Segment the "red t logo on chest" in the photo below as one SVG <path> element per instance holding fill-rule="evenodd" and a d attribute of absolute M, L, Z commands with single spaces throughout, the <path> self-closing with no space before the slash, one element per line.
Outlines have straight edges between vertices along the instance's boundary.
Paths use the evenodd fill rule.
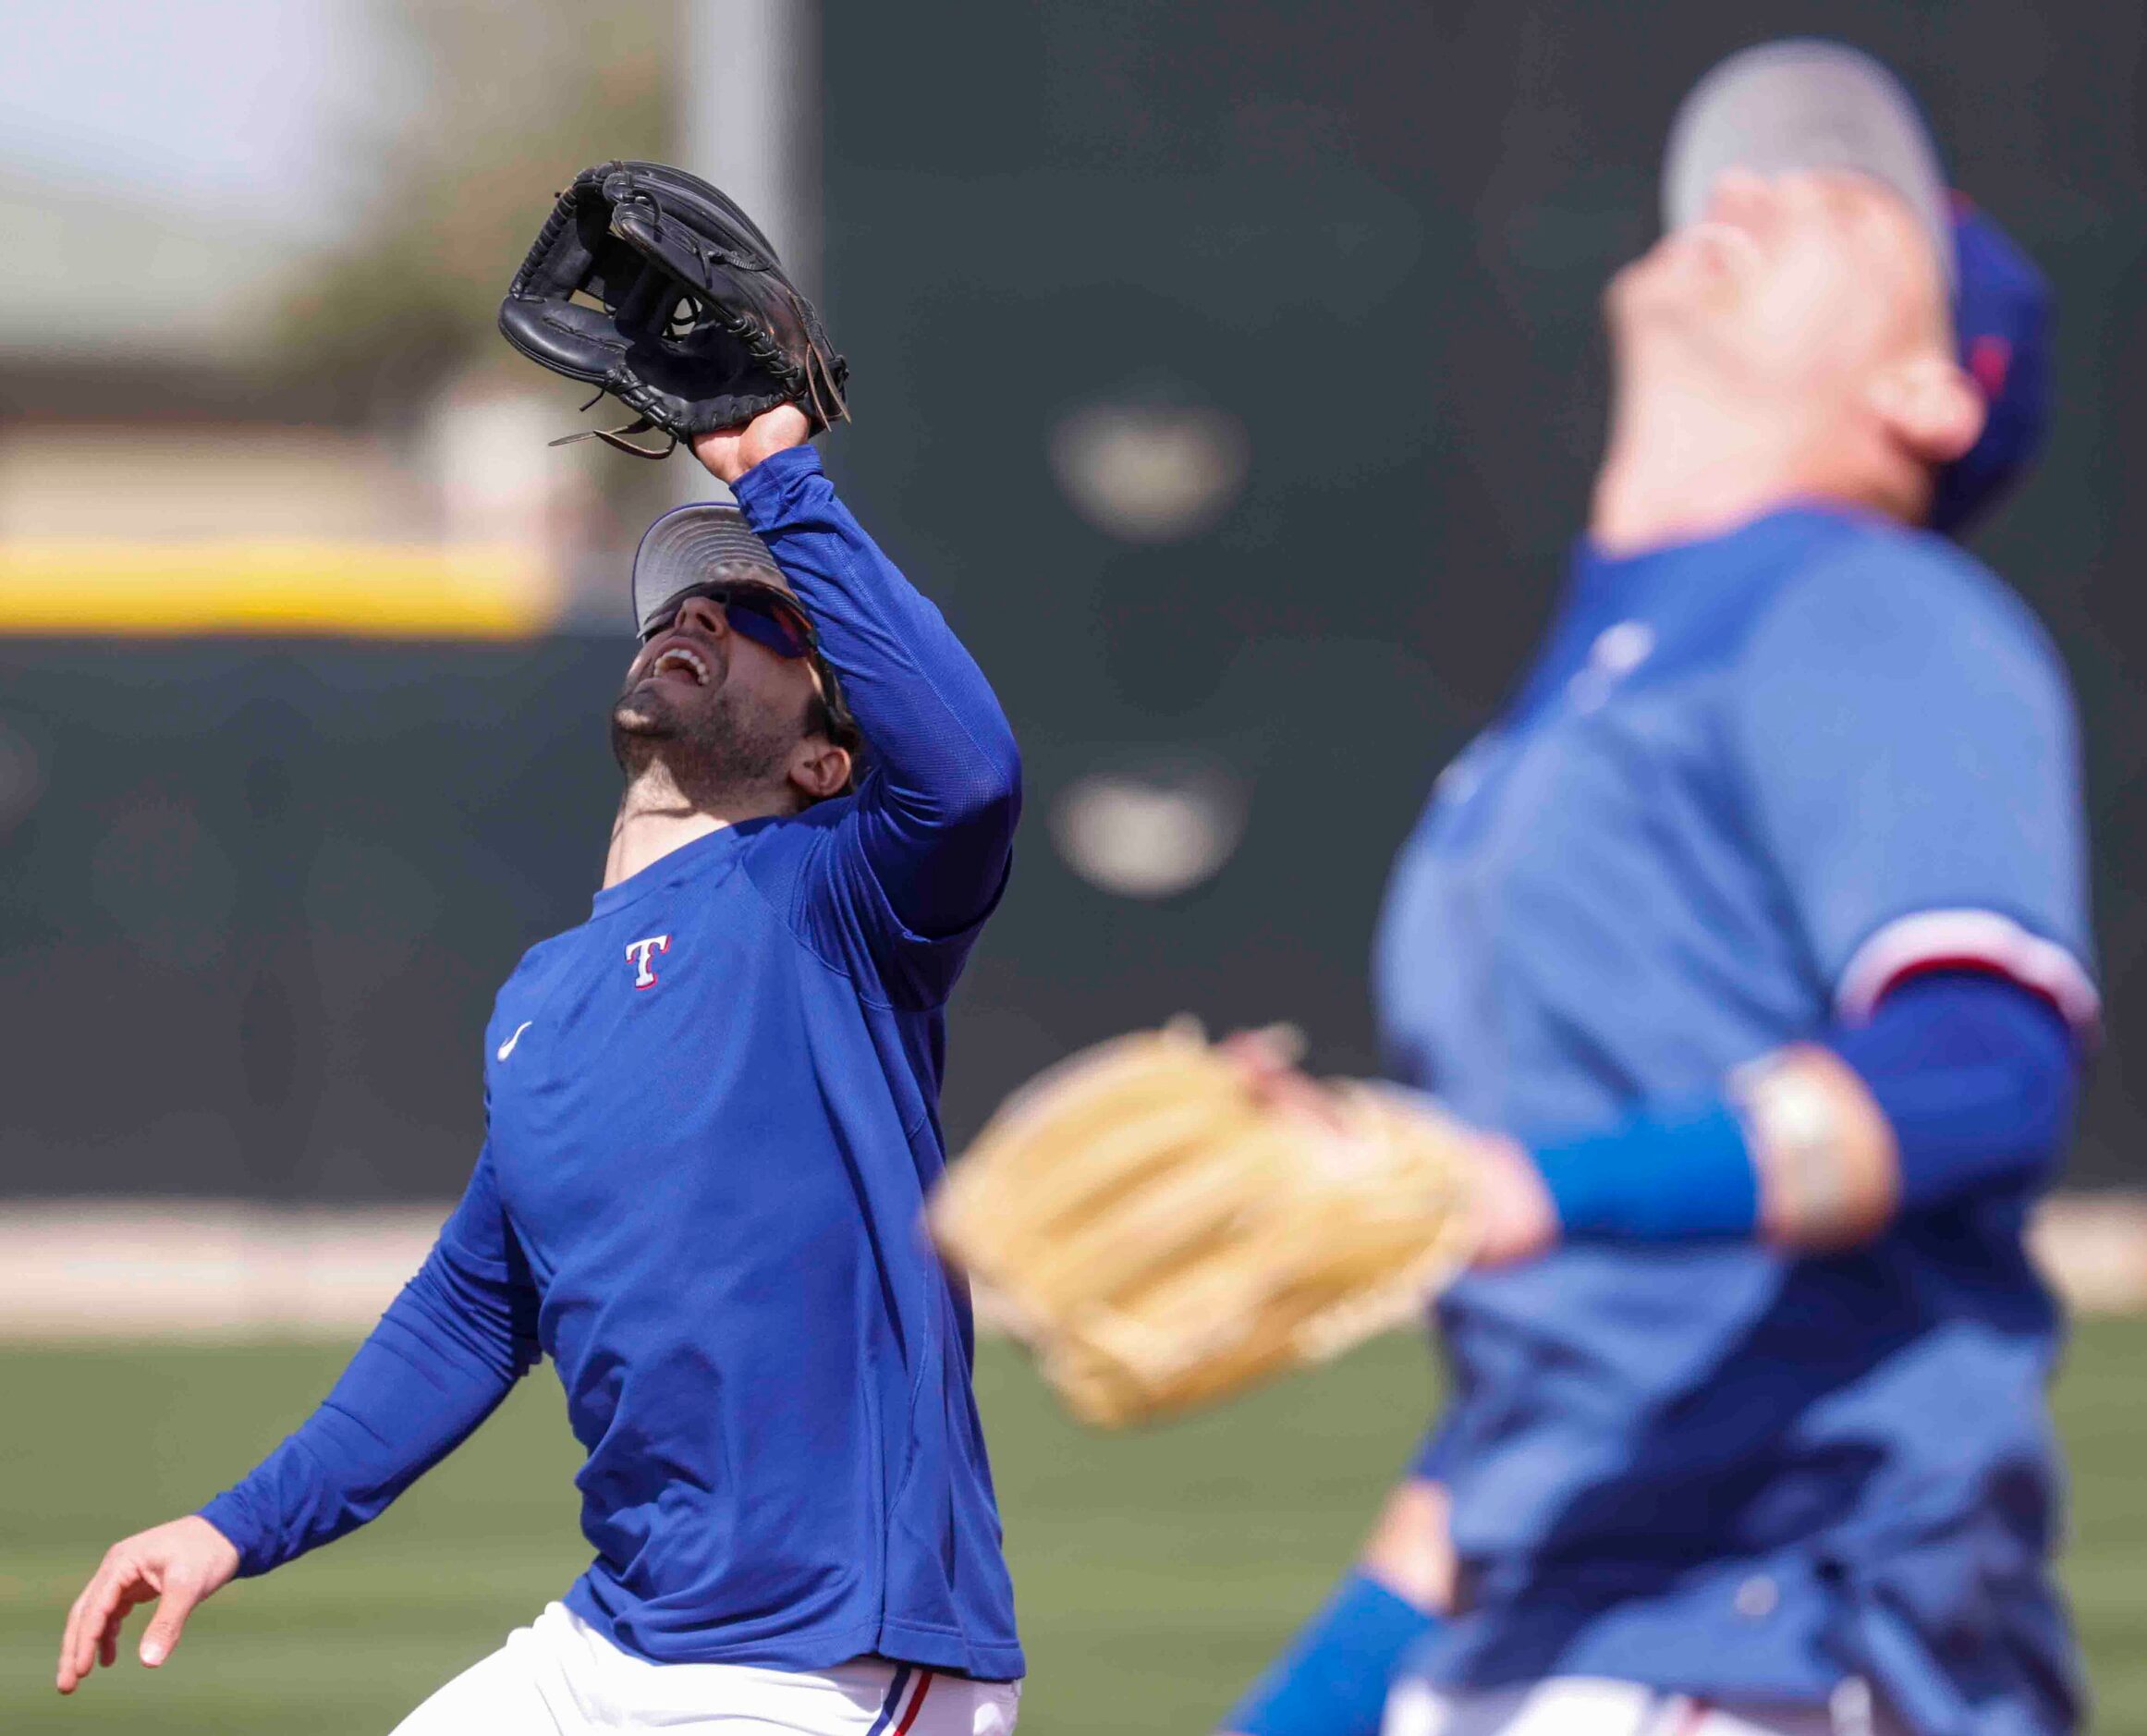
<path fill-rule="evenodd" d="M 660 980 L 649 963 L 654 953 L 667 952 L 672 937 L 666 934 L 633 941 L 626 948 L 627 960 L 635 966 L 635 987 L 640 991 L 655 986 Z"/>

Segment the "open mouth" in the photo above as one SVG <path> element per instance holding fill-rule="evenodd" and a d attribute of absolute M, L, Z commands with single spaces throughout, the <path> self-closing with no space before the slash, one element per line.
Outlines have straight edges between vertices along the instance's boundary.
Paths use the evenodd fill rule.
<path fill-rule="evenodd" d="M 698 688 L 710 685 L 711 674 L 707 663 L 698 653 L 681 642 L 665 647 L 650 666 L 649 675 L 652 679 L 670 676 L 683 676 Z"/>

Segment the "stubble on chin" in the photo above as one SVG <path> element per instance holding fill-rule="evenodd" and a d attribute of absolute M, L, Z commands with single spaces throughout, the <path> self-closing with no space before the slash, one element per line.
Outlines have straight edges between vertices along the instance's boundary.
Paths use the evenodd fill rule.
<path fill-rule="evenodd" d="M 688 706 L 648 682 L 621 694 L 611 712 L 610 733 L 614 758 L 630 783 L 660 763 L 674 786 L 695 806 L 714 804 L 760 789 L 781 787 L 789 744 L 769 739 L 720 691 L 707 695 L 699 705 Z"/>
<path fill-rule="evenodd" d="M 664 740 L 678 734 L 680 722 L 667 698 L 650 683 L 644 682 L 619 694 L 609 714 L 609 738 L 616 763 L 630 778 L 645 769 L 655 757 Z"/>

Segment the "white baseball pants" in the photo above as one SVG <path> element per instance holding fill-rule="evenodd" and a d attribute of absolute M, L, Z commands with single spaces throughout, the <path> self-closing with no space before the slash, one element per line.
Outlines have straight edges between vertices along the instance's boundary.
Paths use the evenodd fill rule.
<path fill-rule="evenodd" d="M 659 1731 L 677 1736 L 1012 1736 L 1021 1684 L 981 1681 L 883 1660 L 859 1660 L 819 1674 L 723 1664 L 653 1664 L 624 1652 L 562 1605 L 554 1602 L 529 1627 L 514 1631 L 504 1646 L 445 1685 L 397 1727 L 394 1736 L 591 1736 Z"/>
<path fill-rule="evenodd" d="M 1396 1684 L 1387 1703 L 1382 1736 L 1907 1736 L 1902 1728 L 1860 1681 L 1845 1682 L 1830 1705 L 1736 1701 L 1720 1702 L 1663 1693 L 1626 1681 L 1564 1676 L 1506 1690 L 1447 1693 L 1410 1679 Z"/>

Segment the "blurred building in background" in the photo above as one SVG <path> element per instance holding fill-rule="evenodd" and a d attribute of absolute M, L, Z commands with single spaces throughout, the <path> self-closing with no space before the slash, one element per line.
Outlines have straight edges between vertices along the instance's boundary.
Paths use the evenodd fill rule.
<path fill-rule="evenodd" d="M 1604 277 L 1655 233 L 1653 168 L 1677 96 L 1723 52 L 1787 29 L 1837 31 L 1891 59 L 1927 101 L 1960 180 L 2032 250 L 2059 288 L 2061 414 L 2048 463 L 1978 543 L 2052 628 L 2085 707 L 2109 1028 L 2075 1168 L 2080 1182 L 2133 1181 L 2147 1117 L 2146 1042 L 2147 609 L 2139 577 L 2147 468 L 2147 127 L 2136 9 L 1910 4 L 1444 6 L 1372 0 L 1339 14 L 1267 0 L 951 2 L 931 13 L 826 0 L 801 89 L 816 95 L 824 312 L 853 365 L 855 422 L 827 442 L 844 492 L 980 654 L 1023 737 L 1031 801 L 1014 884 L 956 1003 L 946 1120 L 958 1139 L 1016 1080 L 1082 1041 L 1187 1009 L 1219 1025 L 1293 1019 L 1334 1069 L 1373 1067 L 1364 968 L 1385 871 L 1440 764 L 1491 715 L 1545 617 L 1584 505 L 1604 407 L 1595 301 Z M 355 13 L 405 78 L 373 137 L 346 141 L 374 178 L 348 232 L 297 247 L 41 182 L 0 182 L 0 215 L 33 243 L 0 263 L 0 1000 L 12 1087 L 0 1128 L 0 1193 L 244 1196 L 286 1203 L 431 1200 L 457 1191 L 483 1131 L 477 1047 L 493 990 L 526 946 L 584 914 L 615 791 L 601 717 L 626 654 L 624 562 L 684 473 L 544 441 L 577 425 L 571 390 L 506 355 L 490 316 L 556 186 L 603 156 L 669 154 L 723 42 L 719 5 L 692 20 L 655 0 L 590 18 L 553 0 L 509 35 L 473 3 Z"/>

